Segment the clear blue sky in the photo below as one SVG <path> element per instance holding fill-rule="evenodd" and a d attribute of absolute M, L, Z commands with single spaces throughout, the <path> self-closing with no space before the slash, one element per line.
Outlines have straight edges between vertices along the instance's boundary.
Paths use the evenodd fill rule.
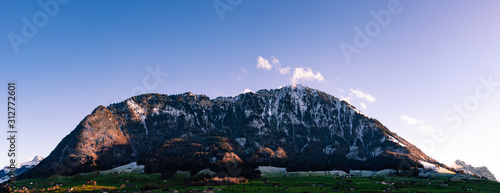
<path fill-rule="evenodd" d="M 19 138 L 19 161 L 26 161 L 37 155 L 45 156 L 88 114 L 99 105 L 107 105 L 144 92 L 151 93 L 176 94 L 189 91 L 210 96 L 232 96 L 249 89 L 254 91 L 290 85 L 292 76 L 300 83 L 346 99 L 368 116 L 378 119 L 391 130 L 420 147 L 431 140 L 435 148 L 422 148 L 427 153 L 448 165 L 457 158 L 477 166 L 485 165 L 500 179 L 500 155 L 496 152 L 500 146 L 500 86 L 493 84 L 490 91 L 478 80 L 491 78 L 494 82 L 500 82 L 500 28 L 498 24 L 500 1 L 402 1 L 396 7 L 393 1 L 254 1 L 244 0 L 239 4 L 230 4 L 225 0 L 215 1 L 72 1 L 58 5 L 57 13 L 51 5 L 48 13 L 35 1 L 0 1 L 0 74 L 2 85 L 13 79 L 18 82 L 18 120 L 21 131 Z M 349 63 L 341 48 L 345 43 L 356 47 L 357 28 L 372 35 L 359 40 L 356 53 L 351 54 Z M 9 38 L 14 34 L 26 39 L 25 43 L 14 46 Z M 370 12 L 391 14 L 390 20 L 379 21 Z M 469 109 L 461 114 L 455 112 L 454 106 L 465 104 Z M 169 75 L 153 77 L 149 71 L 157 69 Z M 6 102 L 2 102 L 0 115 L 6 121 Z M 36 33 L 25 27 L 24 18 L 36 27 Z M 233 11 L 218 12 L 213 2 L 219 2 L 219 8 L 228 8 Z M 439 131 L 447 138 L 442 140 L 431 137 Z M 6 150 L 8 145 L 6 140 L 0 140 L 0 149 Z M 1 156 L 0 165 L 6 165 L 8 156 Z M 447 121 L 442 115 L 451 111 L 446 117 L 454 121 Z M 264 67 L 257 65 L 259 56 Z M 395 6 L 392 14 L 388 7 Z M 274 57 L 280 62 L 272 63 Z M 288 69 L 288 73 L 278 71 Z"/>

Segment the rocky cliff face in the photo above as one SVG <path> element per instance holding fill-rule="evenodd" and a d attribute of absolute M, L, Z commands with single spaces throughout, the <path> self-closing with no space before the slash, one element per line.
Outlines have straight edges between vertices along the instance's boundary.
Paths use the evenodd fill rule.
<path fill-rule="evenodd" d="M 463 161 L 459 160 L 457 160 L 449 167 L 451 167 L 457 170 L 457 171 L 462 170 L 465 174 L 472 175 L 476 175 L 480 177 L 484 177 L 488 179 L 493 181 L 497 181 L 497 180 L 491 172 L 485 166 L 479 167 L 473 167 L 472 165 L 468 164 Z"/>
<path fill-rule="evenodd" d="M 175 95 L 145 94 L 105 107 L 100 105 L 89 115 L 68 135 L 62 140 L 51 154 L 33 169 L 25 173 L 21 178 L 48 176 L 55 174 L 66 175 L 110 168 L 134 161 L 145 164 L 147 172 L 170 172 L 179 169 L 186 169 L 195 171 L 205 168 L 217 168 L 220 163 L 236 163 L 247 166 L 266 165 L 284 166 L 291 170 L 320 170 L 345 168 L 356 169 L 372 169 L 395 168 L 405 165 L 419 166 L 418 160 L 439 164 L 408 142 L 389 130 L 376 120 L 368 117 L 346 102 L 318 90 L 298 85 L 269 90 L 261 90 L 255 93 L 247 93 L 232 97 L 221 97 L 210 99 L 204 95 L 197 95 L 190 93 Z"/>

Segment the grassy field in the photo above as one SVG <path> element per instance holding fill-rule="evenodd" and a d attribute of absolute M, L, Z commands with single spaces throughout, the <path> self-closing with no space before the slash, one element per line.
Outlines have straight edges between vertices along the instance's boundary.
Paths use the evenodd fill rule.
<path fill-rule="evenodd" d="M 29 179 L 16 182 L 16 188 L 19 192 L 24 187 L 32 192 L 67 192 L 71 189 L 74 192 L 101 192 L 102 189 L 107 189 L 111 192 L 129 192 L 140 191 L 142 186 L 149 186 L 156 185 L 160 187 L 150 192 L 163 192 L 176 190 L 179 192 L 201 192 L 209 190 L 216 192 L 226 193 L 275 192 L 300 192 L 331 192 L 334 190 L 341 192 L 382 192 L 385 190 L 395 192 L 500 192 L 500 183 L 482 179 L 478 179 L 470 181 L 451 181 L 446 177 L 422 179 L 423 178 L 405 178 L 394 176 L 389 176 L 376 178 L 372 177 L 356 177 L 344 178 L 325 175 L 303 174 L 287 174 L 285 178 L 283 174 L 268 176 L 262 177 L 264 178 L 252 180 L 246 183 L 227 185 L 208 184 L 203 186 L 186 186 L 181 184 L 184 182 L 185 175 L 177 175 L 167 181 L 160 179 L 160 175 L 150 174 L 126 174 L 102 175 L 97 172 L 87 174 L 79 174 L 71 177 L 63 176 L 54 176 L 47 178 Z M 87 180 L 93 180 L 98 183 L 94 186 L 93 183 L 87 184 Z M 61 182 L 62 186 L 57 189 L 52 189 Z"/>

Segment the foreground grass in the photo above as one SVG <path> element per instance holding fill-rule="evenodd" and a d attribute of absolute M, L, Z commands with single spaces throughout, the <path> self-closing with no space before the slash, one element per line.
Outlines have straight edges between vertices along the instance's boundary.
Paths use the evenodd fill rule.
<path fill-rule="evenodd" d="M 282 175 L 266 176 L 260 179 L 252 180 L 247 183 L 228 185 L 208 184 L 204 186 L 188 186 L 182 185 L 185 176 L 175 176 L 167 181 L 160 179 L 160 175 L 150 174 L 132 174 L 110 175 L 101 175 L 97 172 L 87 174 L 79 174 L 71 177 L 63 176 L 54 176 L 47 178 L 42 178 L 22 180 L 15 183 L 18 191 L 23 187 L 34 192 L 67 192 L 72 188 L 72 192 L 99 192 L 103 189 L 107 189 L 111 192 L 129 192 L 140 191 L 143 186 L 152 184 L 161 186 L 163 187 L 150 192 L 161 192 L 177 190 L 179 192 L 201 192 L 204 190 L 212 190 L 223 193 L 278 192 L 330 192 L 337 189 L 341 192 L 383 192 L 383 190 L 389 190 L 393 192 L 485 192 L 500 192 L 500 183 L 482 179 L 478 179 L 471 181 L 451 181 L 445 177 L 422 179 L 424 178 L 405 178 L 394 176 L 382 177 L 378 178 L 372 177 L 354 177 L 342 179 L 343 178 L 324 175 L 297 175 L 289 174 L 285 177 Z M 58 189 L 52 189 L 57 182 L 64 184 Z M 96 185 L 86 183 L 86 180 L 93 180 L 98 181 Z"/>

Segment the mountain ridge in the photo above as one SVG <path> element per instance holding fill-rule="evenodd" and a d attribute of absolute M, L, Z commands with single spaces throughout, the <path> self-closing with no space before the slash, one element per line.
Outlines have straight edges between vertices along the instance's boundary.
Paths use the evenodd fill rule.
<path fill-rule="evenodd" d="M 458 171 L 461 170 L 466 174 L 471 175 L 476 175 L 480 177 L 484 177 L 490 180 L 500 182 L 495 178 L 494 174 L 491 173 L 486 166 L 475 167 L 461 160 L 456 160 L 455 162 L 450 165 L 450 167 L 451 167 Z"/>
<path fill-rule="evenodd" d="M 410 143 L 389 130 L 378 121 L 363 114 L 350 104 L 324 92 L 300 85 L 268 90 L 264 89 L 254 92 L 243 93 L 236 96 L 211 99 L 205 95 L 196 95 L 189 92 L 175 95 L 145 94 L 132 97 L 122 102 L 112 104 L 107 107 L 99 106 L 83 119 L 77 127 L 60 142 L 47 158 L 34 168 L 19 177 L 26 178 L 57 174 L 64 175 L 107 169 L 135 161 L 146 164 L 146 171 L 167 173 L 177 169 L 156 163 L 155 160 L 169 160 L 176 159 L 200 164 L 200 167 L 186 169 L 200 170 L 204 167 L 215 167 L 221 164 L 236 163 L 250 167 L 255 167 L 260 164 L 273 164 L 279 166 L 286 166 L 291 170 L 320 170 L 337 168 L 366 169 L 376 169 L 410 167 L 420 167 L 419 160 L 445 166 L 427 155 Z M 162 154 L 173 147 L 186 150 L 187 154 Z M 193 157 L 201 161 L 197 162 Z"/>

